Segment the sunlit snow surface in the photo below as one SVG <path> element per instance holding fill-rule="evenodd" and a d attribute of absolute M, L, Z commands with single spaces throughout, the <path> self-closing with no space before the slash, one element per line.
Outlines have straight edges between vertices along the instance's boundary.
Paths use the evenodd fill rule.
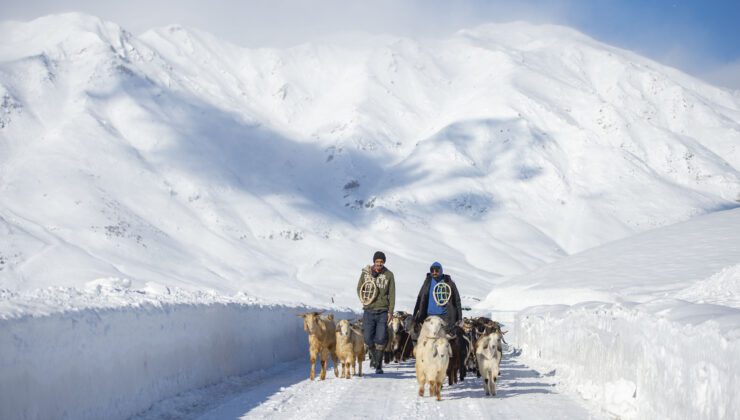
<path fill-rule="evenodd" d="M 132 290 L 146 290 L 149 295 L 175 288 L 233 296 L 240 292 L 263 299 L 330 305 L 356 305 L 352 283 L 376 249 L 384 250 L 399 282 L 399 306 L 409 307 L 428 264 L 439 259 L 470 296 L 483 297 L 499 277 L 521 274 L 560 257 L 645 230 L 737 205 L 740 156 L 740 100 L 738 96 L 626 51 L 607 46 L 567 28 L 519 23 L 483 26 L 461 32 L 448 39 L 426 40 L 360 35 L 282 49 L 243 49 L 196 30 L 171 25 L 134 36 L 117 26 L 85 15 L 68 14 L 0 25 L 0 95 L 2 102 L 0 137 L 0 290 L 33 294 L 47 287 L 86 289 L 86 284 L 109 278 L 128 279 Z"/>
<path fill-rule="evenodd" d="M 636 235 L 567 257 L 529 273 L 503 282 L 478 307 L 518 310 L 514 327 L 517 345 L 523 349 L 523 361 L 541 370 L 556 370 L 560 384 L 614 414 L 626 418 L 735 418 L 740 409 L 734 390 L 740 376 L 740 308 L 738 301 L 740 286 L 740 209 L 710 215 Z"/>
<path fill-rule="evenodd" d="M 275 317 L 291 332 L 290 344 L 304 338 L 294 308 L 359 309 L 354 289 L 360 270 L 378 249 L 385 251 L 397 282 L 397 309 L 410 310 L 428 265 L 439 260 L 458 283 L 465 305 L 490 314 L 518 314 L 511 337 L 522 350 L 522 360 L 543 371 L 557 370 L 554 381 L 623 418 L 730 418 L 738 412 L 738 292 L 740 169 L 740 97 L 629 52 L 604 45 L 565 27 L 519 23 L 480 26 L 440 40 L 355 35 L 283 49 L 242 49 L 197 30 L 172 25 L 134 36 L 112 23 L 76 13 L 0 24 L 0 343 L 6 364 L 0 366 L 0 417 L 51 417 L 63 411 L 76 418 L 127 417 L 163 398 L 241 373 L 305 356 L 305 348 L 286 344 L 264 322 Z M 263 347 L 260 362 L 248 358 L 256 336 Z M 233 327 L 234 319 L 257 324 L 255 331 Z"/>

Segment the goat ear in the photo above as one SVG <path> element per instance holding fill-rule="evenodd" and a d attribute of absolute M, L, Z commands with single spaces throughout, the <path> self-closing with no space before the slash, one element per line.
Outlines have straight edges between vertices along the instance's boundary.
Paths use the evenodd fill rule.
<path fill-rule="evenodd" d="M 506 331 L 502 331 L 501 334 L 504 335 L 509 332 L 507 329 Z"/>

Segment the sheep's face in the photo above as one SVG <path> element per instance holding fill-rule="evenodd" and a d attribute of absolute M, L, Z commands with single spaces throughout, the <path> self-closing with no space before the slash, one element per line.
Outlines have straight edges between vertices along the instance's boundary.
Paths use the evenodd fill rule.
<path fill-rule="evenodd" d="M 451 350 L 449 342 L 446 340 L 437 339 L 434 343 L 434 350 L 433 357 L 448 358 L 451 356 Z"/>
<path fill-rule="evenodd" d="M 354 322 L 350 324 L 351 326 L 352 327 L 360 331 L 364 331 L 362 319 L 359 320 Z"/>
<path fill-rule="evenodd" d="M 465 318 L 464 320 L 463 327 L 462 327 L 465 333 L 468 334 L 473 330 L 474 326 L 472 320 Z"/>
<path fill-rule="evenodd" d="M 492 346 L 497 348 L 501 339 L 501 334 L 495 331 L 490 334 L 492 345 Z"/>
<path fill-rule="evenodd" d="M 412 324 L 413 320 L 411 316 L 408 316 L 404 318 L 403 323 L 404 329 L 409 332 L 412 330 Z"/>
<path fill-rule="evenodd" d="M 304 330 L 308 332 L 309 334 L 313 334 L 319 330 L 319 318 L 320 314 L 317 312 L 312 312 L 310 313 L 302 314 L 304 321 Z"/>
<path fill-rule="evenodd" d="M 501 335 L 497 332 L 494 332 L 483 335 L 479 340 L 479 346 L 486 350 L 491 354 L 495 354 L 499 345 L 501 339 Z"/>
<path fill-rule="evenodd" d="M 397 333 L 402 329 L 402 318 L 395 315 L 392 319 L 391 323 L 391 327 L 394 332 Z"/>
<path fill-rule="evenodd" d="M 437 337 L 443 335 L 443 329 L 446 324 L 444 320 L 440 317 L 436 316 L 429 316 L 424 322 L 422 327 L 426 332 L 427 336 Z"/>
<path fill-rule="evenodd" d="M 348 320 L 340 320 L 337 326 L 337 330 L 341 336 L 348 336 L 350 333 L 350 324 Z"/>
<path fill-rule="evenodd" d="M 494 321 L 489 320 L 484 318 L 480 318 L 472 323 L 478 335 L 488 334 L 495 330 L 495 326 Z"/>

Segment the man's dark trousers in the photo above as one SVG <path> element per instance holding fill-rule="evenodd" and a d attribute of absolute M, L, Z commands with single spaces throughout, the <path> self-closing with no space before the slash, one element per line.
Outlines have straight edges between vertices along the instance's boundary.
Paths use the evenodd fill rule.
<path fill-rule="evenodd" d="M 387 326 L 388 314 L 387 310 L 365 310 L 363 316 L 364 339 L 367 346 L 371 348 L 385 345 L 387 341 Z"/>

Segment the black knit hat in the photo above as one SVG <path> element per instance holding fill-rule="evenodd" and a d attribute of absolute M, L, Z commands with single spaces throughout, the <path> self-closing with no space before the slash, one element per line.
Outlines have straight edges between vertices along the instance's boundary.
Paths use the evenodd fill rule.
<path fill-rule="evenodd" d="M 386 257 L 384 253 L 380 251 L 376 251 L 378 252 L 375 252 L 373 257 L 373 261 L 380 259 L 382 259 L 385 264 L 386 260 Z"/>

